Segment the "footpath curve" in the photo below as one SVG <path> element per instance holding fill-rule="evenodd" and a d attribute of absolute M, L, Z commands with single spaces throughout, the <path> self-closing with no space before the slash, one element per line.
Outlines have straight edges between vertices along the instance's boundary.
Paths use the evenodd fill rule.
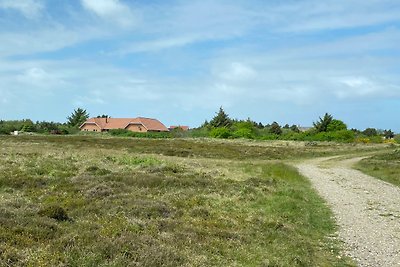
<path fill-rule="evenodd" d="M 295 165 L 301 174 L 309 178 L 314 187 L 330 206 L 334 214 L 339 227 L 338 236 L 344 242 L 346 254 L 351 257 L 361 266 L 386 266 L 391 267 L 400 266 L 400 188 L 352 169 L 350 166 L 362 158 L 357 158 L 342 160 L 338 158 L 320 158 L 306 161 Z"/>

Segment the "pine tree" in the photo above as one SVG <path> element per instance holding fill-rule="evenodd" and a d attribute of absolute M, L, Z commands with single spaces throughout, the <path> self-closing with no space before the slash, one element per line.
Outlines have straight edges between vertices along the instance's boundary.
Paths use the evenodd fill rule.
<path fill-rule="evenodd" d="M 314 127 L 317 131 L 318 132 L 326 132 L 328 129 L 328 125 L 332 122 L 333 118 L 331 114 L 325 113 L 324 117 L 322 119 L 320 116 L 319 121 L 313 123 Z"/>
<path fill-rule="evenodd" d="M 219 110 L 219 111 L 216 115 L 209 123 L 210 126 L 215 128 L 224 127 L 230 127 L 232 124 L 232 120 L 229 118 L 228 113 L 227 115 L 221 106 Z"/>
<path fill-rule="evenodd" d="M 86 110 L 82 109 L 83 108 L 79 108 L 75 110 L 74 111 L 71 115 L 72 116 L 67 117 L 68 122 L 66 123 L 70 126 L 74 127 L 78 127 L 86 121 L 89 117 L 89 115 Z"/>

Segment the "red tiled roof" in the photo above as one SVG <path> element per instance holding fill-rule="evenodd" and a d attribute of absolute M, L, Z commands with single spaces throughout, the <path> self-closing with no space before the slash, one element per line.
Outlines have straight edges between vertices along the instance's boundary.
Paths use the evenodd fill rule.
<path fill-rule="evenodd" d="M 142 125 L 149 131 L 169 131 L 161 122 L 155 119 L 139 117 L 137 118 L 91 118 L 81 125 L 80 128 L 81 128 L 86 124 L 96 124 L 101 130 L 114 129 L 123 129 L 127 128 L 131 124 L 138 124 Z"/>
<path fill-rule="evenodd" d="M 176 128 L 180 128 L 184 131 L 188 131 L 189 130 L 189 126 L 170 126 L 169 129 L 171 130 Z"/>

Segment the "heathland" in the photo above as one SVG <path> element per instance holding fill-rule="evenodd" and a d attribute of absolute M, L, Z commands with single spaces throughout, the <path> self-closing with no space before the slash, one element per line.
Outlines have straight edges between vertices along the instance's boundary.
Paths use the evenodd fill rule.
<path fill-rule="evenodd" d="M 387 145 L 353 144 L 201 139 L 148 139 L 94 136 L 0 136 L 0 266 L 352 266 L 352 261 L 343 256 L 340 244 L 336 237 L 336 225 L 329 208 L 313 189 L 309 181 L 289 164 L 303 159 L 321 156 L 374 153 L 378 151 L 394 151 Z"/>

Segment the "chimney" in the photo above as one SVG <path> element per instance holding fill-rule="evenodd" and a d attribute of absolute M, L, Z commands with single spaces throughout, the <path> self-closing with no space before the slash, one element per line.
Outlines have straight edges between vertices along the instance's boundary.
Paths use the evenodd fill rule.
<path fill-rule="evenodd" d="M 108 123 L 108 116 L 106 116 L 106 123 Z"/>

